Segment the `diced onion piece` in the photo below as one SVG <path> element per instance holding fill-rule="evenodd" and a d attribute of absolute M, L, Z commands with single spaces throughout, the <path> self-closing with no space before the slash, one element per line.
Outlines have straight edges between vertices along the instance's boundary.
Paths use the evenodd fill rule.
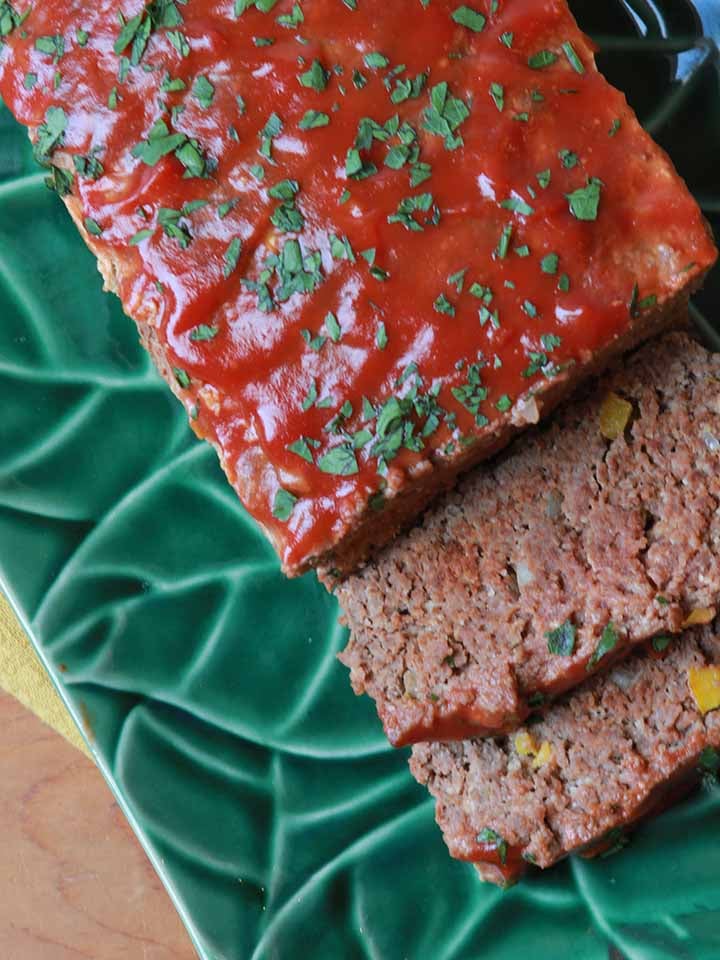
<path fill-rule="evenodd" d="M 690 613 L 682 624 L 683 629 L 695 626 L 710 624 L 715 618 L 717 612 L 715 608 L 695 608 Z"/>
<path fill-rule="evenodd" d="M 403 683 L 406 695 L 413 699 L 417 699 L 418 694 L 417 687 L 417 676 L 415 671 L 409 669 L 404 672 L 403 679 Z"/>
<path fill-rule="evenodd" d="M 219 391 L 213 386 L 209 384 L 204 384 L 198 391 L 198 395 L 201 401 L 216 415 L 220 413 L 221 409 L 221 397 Z"/>
<path fill-rule="evenodd" d="M 614 440 L 622 436 L 630 420 L 633 411 L 632 404 L 613 392 L 609 392 L 605 397 L 600 408 L 600 429 L 602 436 L 609 440 Z"/>
<path fill-rule="evenodd" d="M 549 518 L 554 520 L 559 518 L 562 512 L 563 500 L 563 494 L 557 490 L 552 490 L 547 496 L 546 514 Z"/>
<path fill-rule="evenodd" d="M 702 436 L 703 441 L 708 450 L 712 453 L 716 453 L 720 452 L 720 439 L 708 430 L 704 430 Z"/>
<path fill-rule="evenodd" d="M 511 416 L 511 420 L 513 424 L 518 425 L 535 424 L 539 422 L 540 418 L 540 411 L 537 401 L 532 395 L 528 397 L 520 398 L 515 404 Z"/>
<path fill-rule="evenodd" d="M 688 670 L 688 681 L 691 692 L 699 710 L 703 715 L 720 707 L 720 666 L 708 666 L 699 668 L 693 667 Z"/>
<path fill-rule="evenodd" d="M 537 769 L 545 765 L 551 761 L 553 756 L 553 750 L 552 746 L 548 741 L 544 741 L 538 751 L 533 761 L 533 767 Z"/>
<path fill-rule="evenodd" d="M 534 582 L 535 578 L 533 573 L 525 562 L 521 561 L 515 565 L 516 576 L 518 587 L 522 588 Z"/>
<path fill-rule="evenodd" d="M 514 737 L 514 743 L 515 749 L 519 756 L 535 756 L 538 751 L 538 747 L 532 735 L 526 731 L 521 731 Z"/>

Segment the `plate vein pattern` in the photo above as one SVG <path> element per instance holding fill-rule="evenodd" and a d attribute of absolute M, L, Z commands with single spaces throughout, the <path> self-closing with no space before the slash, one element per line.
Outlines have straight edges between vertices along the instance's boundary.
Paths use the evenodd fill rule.
<path fill-rule="evenodd" d="M 111 508 L 106 515 L 102 517 L 93 531 L 74 554 L 46 596 L 43 605 L 36 611 L 32 625 L 42 632 L 45 628 L 44 620 L 47 608 L 51 608 L 56 595 L 64 592 L 70 579 L 75 575 L 75 565 L 83 562 L 84 553 L 92 549 L 95 538 L 102 536 L 104 527 L 112 524 L 115 519 L 156 482 L 160 482 L 169 474 L 181 468 L 187 461 L 191 461 L 204 455 L 206 451 L 198 445 L 193 445 L 175 456 L 172 460 L 160 464 L 155 471 L 142 479 L 138 485 L 127 492 L 121 501 Z"/>
<path fill-rule="evenodd" d="M 95 386 L 104 390 L 125 391 L 145 390 L 152 392 L 166 393 L 167 387 L 154 369 L 149 367 L 136 376 L 125 374 L 114 377 L 106 375 L 85 375 L 80 381 L 74 373 L 68 374 L 59 370 L 39 370 L 0 361 L 0 375 L 26 382 L 38 381 L 46 384 Z"/>
<path fill-rule="evenodd" d="M 317 888 L 330 881 L 339 870 L 345 868 L 348 862 L 366 854 L 392 837 L 396 829 L 412 824 L 419 817 L 428 817 L 432 804 L 427 800 L 414 808 L 404 812 L 392 820 L 380 824 L 358 839 L 308 878 L 305 882 L 282 906 L 278 908 L 264 930 L 251 959 L 256 960 L 266 956 L 265 950 L 270 944 L 278 928 L 290 918 L 297 904 L 317 892 Z"/>
<path fill-rule="evenodd" d="M 624 960 L 651 960 L 645 952 L 635 952 L 633 945 L 625 942 L 622 937 L 596 907 L 585 885 L 581 859 L 572 858 L 572 870 L 575 881 L 591 916 L 593 922 L 614 946 L 621 950 Z"/>
<path fill-rule="evenodd" d="M 204 960 L 367 960 L 516 960 L 533 954 L 558 960 L 606 960 L 613 946 L 628 960 L 716 960 L 720 953 L 720 797 L 706 792 L 638 832 L 628 853 L 597 863 L 572 861 L 505 894 L 479 884 L 471 866 L 450 861 L 432 818 L 432 804 L 406 771 L 406 753 L 389 749 L 370 704 L 354 697 L 335 655 L 344 638 L 335 601 L 310 577 L 284 582 L 272 553 L 223 480 L 214 451 L 193 441 L 181 410 L 167 392 L 114 299 L 101 295 L 97 269 L 56 198 L 51 197 L 31 165 L 26 134 L 0 111 L 0 393 L 5 407 L 4 442 L 0 448 L 0 579 L 7 583 L 56 679 L 62 686 L 182 914 Z M 716 228 L 719 222 L 720 82 L 716 35 L 702 36 L 700 24 L 720 29 L 717 0 L 613 0 L 570 0 L 581 24 L 602 41 L 601 65 L 668 149 Z M 720 299 L 717 271 L 693 305 L 693 316 L 707 341 L 720 345 L 712 324 Z"/>
<path fill-rule="evenodd" d="M 3 182 L 0 182 L 0 202 L 16 196 L 27 189 L 33 189 L 43 186 L 46 178 L 46 173 L 34 173 L 25 176 Z"/>
<path fill-rule="evenodd" d="M 81 706 L 90 692 L 112 701 L 115 695 L 127 695 L 134 700 L 140 699 L 158 706 L 170 708 L 185 716 L 179 721 L 189 724 L 191 719 L 196 719 L 214 730 L 231 735 L 247 743 L 283 756 L 326 763 L 337 761 L 359 761 L 392 755 L 384 738 L 368 736 L 367 742 L 350 743 L 335 747 L 325 744 L 305 744 L 301 741 L 285 742 L 272 735 L 263 736 L 253 727 L 238 721 L 224 722 L 221 715 L 200 705 L 193 705 L 192 712 L 188 711 L 186 702 L 179 696 L 163 695 L 149 685 L 145 686 L 140 682 L 135 686 L 109 680 L 98 680 L 96 670 L 84 672 L 79 668 L 72 671 L 72 676 L 62 676 L 62 683 L 66 689 L 73 692 L 73 696 Z M 85 731 L 93 739 L 95 733 L 94 729 L 90 728 Z"/>
<path fill-rule="evenodd" d="M 42 316 L 42 299 L 38 299 L 26 289 L 18 283 L 13 272 L 0 255 L 0 282 L 22 312 L 22 321 L 35 330 L 38 341 L 42 343 L 42 330 L 37 319 Z M 49 359 L 50 354 L 46 353 L 45 360 Z"/>
<path fill-rule="evenodd" d="M 3 463 L 3 472 L 16 473 L 21 470 L 34 465 L 64 445 L 69 437 L 76 432 L 86 428 L 89 420 L 97 411 L 103 400 L 102 394 L 97 391 L 90 391 L 80 403 L 73 407 L 68 408 L 53 426 L 51 431 L 31 447 L 23 451 L 18 451 L 15 457 L 11 457 Z"/>

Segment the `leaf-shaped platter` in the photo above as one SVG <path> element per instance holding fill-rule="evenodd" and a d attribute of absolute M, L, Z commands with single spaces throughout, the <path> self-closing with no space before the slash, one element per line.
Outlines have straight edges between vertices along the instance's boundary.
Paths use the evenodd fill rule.
<path fill-rule="evenodd" d="M 715 960 L 720 954 L 720 795 L 705 792 L 637 832 L 630 849 L 609 860 L 569 862 L 506 893 L 480 884 L 471 866 L 450 861 L 434 823 L 432 803 L 407 772 L 405 754 L 388 748 L 369 702 L 355 699 L 335 655 L 344 640 L 334 601 L 311 578 L 284 581 L 273 554 L 224 482 L 212 450 L 192 440 L 181 410 L 154 372 L 118 302 L 102 293 L 94 261 L 32 162 L 25 135 L 0 108 L 0 394 L 3 409 L 0 451 L 0 575 L 5 588 L 70 709 L 92 745 L 99 764 L 175 900 L 203 960 L 376 958 L 380 960 L 507 960 L 529 956 L 592 960 Z M 601 47 L 600 65 L 671 155 L 716 227 L 720 221 L 720 0 L 575 0 L 573 10 Z M 720 273 L 714 273 L 693 309 L 705 338 L 720 347 L 708 318 L 720 315 Z"/>

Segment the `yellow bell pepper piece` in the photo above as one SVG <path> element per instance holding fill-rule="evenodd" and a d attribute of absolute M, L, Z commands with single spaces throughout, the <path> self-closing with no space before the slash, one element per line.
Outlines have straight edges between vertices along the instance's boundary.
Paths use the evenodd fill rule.
<path fill-rule="evenodd" d="M 535 756 L 538 751 L 538 747 L 532 735 L 526 731 L 521 731 L 515 737 L 514 744 L 516 751 L 520 756 Z"/>
<path fill-rule="evenodd" d="M 717 612 L 715 608 L 694 608 L 682 624 L 682 628 L 686 628 L 694 626 L 710 624 L 715 618 Z"/>
<path fill-rule="evenodd" d="M 608 440 L 615 440 L 623 434 L 631 418 L 633 411 L 632 404 L 613 392 L 609 392 L 605 397 L 601 406 L 599 416 L 601 434 Z"/>
<path fill-rule="evenodd" d="M 533 766 L 536 770 L 550 762 L 553 756 L 553 750 L 552 746 L 548 741 L 544 741 L 537 753 L 533 761 Z"/>
<path fill-rule="evenodd" d="M 703 715 L 720 707 L 720 666 L 708 666 L 699 668 L 693 667 L 688 670 L 688 680 L 690 689 L 698 708 Z"/>

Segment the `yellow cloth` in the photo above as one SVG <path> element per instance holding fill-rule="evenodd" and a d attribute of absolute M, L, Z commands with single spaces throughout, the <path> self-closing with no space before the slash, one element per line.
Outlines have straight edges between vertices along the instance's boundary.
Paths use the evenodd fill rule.
<path fill-rule="evenodd" d="M 88 748 L 35 653 L 28 638 L 16 618 L 7 600 L 0 590 L 0 687 L 14 696 L 46 723 L 53 727 L 75 746 L 89 754 Z"/>

